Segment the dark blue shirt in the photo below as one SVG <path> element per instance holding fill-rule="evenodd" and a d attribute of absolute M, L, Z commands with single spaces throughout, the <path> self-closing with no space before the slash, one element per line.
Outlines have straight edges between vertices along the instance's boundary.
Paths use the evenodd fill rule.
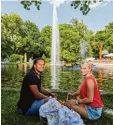
<path fill-rule="evenodd" d="M 37 77 L 37 76 L 34 70 L 32 68 L 26 75 L 24 78 L 23 83 L 21 89 L 20 98 L 18 102 L 18 108 L 21 108 L 23 112 L 24 113 L 28 112 L 27 111 L 35 100 L 36 100 L 32 92 L 31 91 L 29 86 L 32 85 L 37 85 L 38 90 L 40 91 L 41 85 L 41 79 Z"/>

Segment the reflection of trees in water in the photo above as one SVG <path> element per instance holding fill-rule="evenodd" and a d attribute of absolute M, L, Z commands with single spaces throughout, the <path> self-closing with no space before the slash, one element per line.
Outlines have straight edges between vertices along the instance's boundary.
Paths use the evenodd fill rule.
<path fill-rule="evenodd" d="M 26 63 L 22 64 L 18 64 L 18 66 L 17 64 L 19 71 L 23 71 L 25 75 L 28 71 L 28 70 L 32 68 L 32 63 L 28 64 L 24 64 Z"/>
<path fill-rule="evenodd" d="M 2 66 L 1 73 L 1 86 L 8 87 L 15 87 L 20 88 L 21 84 L 22 84 L 23 78 L 25 75 L 24 69 L 26 72 L 26 70 L 28 71 L 30 67 L 22 65 L 17 67 L 17 66 L 8 65 L 3 67 Z M 65 71 L 61 70 L 59 72 L 59 88 L 65 90 L 77 90 L 83 80 L 83 76 L 81 75 L 80 71 L 76 70 L 68 70 L 66 69 Z M 109 92 L 113 91 L 113 68 L 108 68 L 101 69 L 103 68 L 99 69 L 98 68 L 98 72 L 94 72 L 95 78 L 96 78 L 99 85 L 99 88 L 105 91 L 109 91 Z M 42 72 L 42 85 L 46 88 L 52 89 L 51 82 L 51 70 L 49 66 L 47 68 L 47 65 L 43 74 Z"/>
<path fill-rule="evenodd" d="M 102 86 L 103 80 L 103 74 L 101 69 L 99 69 L 98 72 L 98 82 L 100 86 Z"/>
<path fill-rule="evenodd" d="M 51 71 L 50 67 L 47 66 L 45 69 L 45 70 L 41 75 L 42 86 L 48 89 L 52 88 L 51 87 Z"/>
<path fill-rule="evenodd" d="M 17 64 L 19 71 L 23 71 L 23 65 L 21 64 Z"/>
<path fill-rule="evenodd" d="M 1 79 L 2 77 L 1 82 L 2 80 L 1 85 L 3 87 L 7 87 L 16 88 L 20 87 L 22 83 L 24 73 L 23 75 L 23 71 L 18 70 L 18 69 L 17 65 L 7 65 L 5 66 L 4 67 L 4 71 L 3 69 L 1 76 L 2 76 Z"/>
<path fill-rule="evenodd" d="M 65 71 L 60 73 L 60 79 L 59 77 L 60 81 L 59 84 L 60 82 L 59 88 L 65 90 L 77 90 L 80 85 L 82 80 L 81 81 L 81 76 L 79 71 Z"/>
<path fill-rule="evenodd" d="M 99 85 L 99 88 L 104 90 L 105 91 L 113 91 L 113 67 L 106 67 L 102 68 L 99 68 L 98 71 L 98 76 L 96 75 L 97 80 Z"/>
<path fill-rule="evenodd" d="M 26 74 L 27 72 L 27 65 L 25 64 L 23 64 L 24 73 Z"/>

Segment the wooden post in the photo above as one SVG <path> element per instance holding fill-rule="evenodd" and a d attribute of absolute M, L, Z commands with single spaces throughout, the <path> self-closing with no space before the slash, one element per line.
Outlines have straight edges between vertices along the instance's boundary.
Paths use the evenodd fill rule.
<path fill-rule="evenodd" d="M 102 57 L 102 43 L 100 43 L 99 46 L 99 58 L 101 61 Z"/>

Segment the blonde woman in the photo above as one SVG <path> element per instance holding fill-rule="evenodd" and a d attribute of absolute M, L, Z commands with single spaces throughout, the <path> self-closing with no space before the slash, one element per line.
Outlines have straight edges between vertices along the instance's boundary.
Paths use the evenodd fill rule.
<path fill-rule="evenodd" d="M 68 93 L 68 96 L 73 96 L 77 97 L 75 101 L 75 99 L 70 99 L 72 100 L 67 101 L 65 105 L 69 108 L 74 110 L 79 113 L 82 117 L 92 120 L 93 120 L 97 119 L 101 117 L 102 110 L 104 106 L 103 102 L 102 102 L 100 93 L 98 87 L 97 83 L 93 74 L 92 73 L 92 63 L 87 61 L 86 61 L 81 64 L 81 73 L 84 77 L 84 80 L 81 85 L 79 90 L 73 93 Z"/>

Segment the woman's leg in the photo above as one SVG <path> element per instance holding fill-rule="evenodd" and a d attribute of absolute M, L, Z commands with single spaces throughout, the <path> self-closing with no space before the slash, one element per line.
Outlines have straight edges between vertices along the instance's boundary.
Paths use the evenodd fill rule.
<path fill-rule="evenodd" d="M 46 102 L 42 99 L 43 100 L 38 100 L 34 101 L 30 108 L 28 110 L 26 114 L 27 115 L 31 115 L 38 114 L 39 113 L 39 109 L 41 106 L 42 105 Z"/>
<path fill-rule="evenodd" d="M 83 117 L 88 119 L 88 115 L 86 110 L 85 105 L 79 104 L 81 105 L 76 105 L 72 106 L 73 111 L 74 110 L 78 113 Z"/>
<path fill-rule="evenodd" d="M 87 118 L 88 118 L 88 115 L 86 110 L 85 105 L 82 104 L 76 105 L 76 100 L 73 99 L 68 101 L 64 104 L 67 106 L 67 107 L 74 110 L 82 116 L 82 117 Z"/>

